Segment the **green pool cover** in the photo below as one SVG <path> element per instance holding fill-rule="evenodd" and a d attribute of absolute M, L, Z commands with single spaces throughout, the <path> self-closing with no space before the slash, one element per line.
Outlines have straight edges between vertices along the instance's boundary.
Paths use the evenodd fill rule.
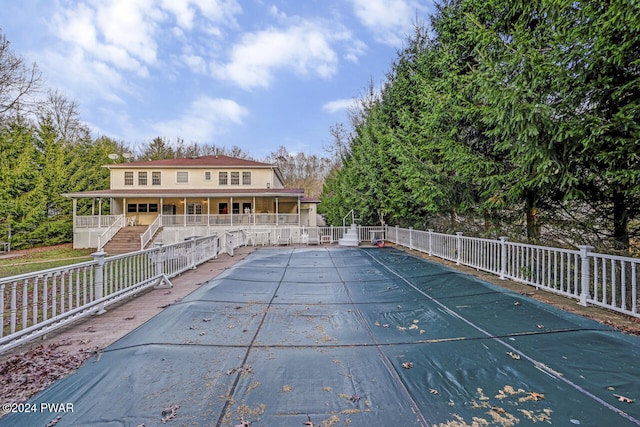
<path fill-rule="evenodd" d="M 162 426 L 304 426 L 306 422 L 318 426 L 626 426 L 640 425 L 640 337 L 628 336 L 599 323 L 555 309 L 534 300 L 391 248 L 272 248 L 258 250 L 187 297 L 178 302 L 89 360 L 83 367 L 30 400 L 34 412 L 8 415 L 0 419 L 1 426 Z M 59 403 L 63 407 L 43 407 L 42 403 Z"/>

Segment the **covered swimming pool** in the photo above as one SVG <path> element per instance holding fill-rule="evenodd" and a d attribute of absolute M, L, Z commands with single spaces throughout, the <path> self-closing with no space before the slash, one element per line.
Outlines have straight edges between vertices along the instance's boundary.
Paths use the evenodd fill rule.
<path fill-rule="evenodd" d="M 104 350 L 76 372 L 53 385 L 29 401 L 38 410 L 0 418 L 0 426 L 31 425 L 151 426 L 163 424 L 181 426 L 301 426 L 311 422 L 316 426 L 573 426 L 628 426 L 640 424 L 640 337 L 628 336 L 602 324 L 556 309 L 527 297 L 392 248 L 262 248 Z M 42 410 L 41 403 L 63 403 L 66 410 Z"/>

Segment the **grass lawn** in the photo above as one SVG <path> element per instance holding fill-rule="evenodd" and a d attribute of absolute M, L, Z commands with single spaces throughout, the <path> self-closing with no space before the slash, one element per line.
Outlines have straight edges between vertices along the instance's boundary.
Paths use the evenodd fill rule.
<path fill-rule="evenodd" d="M 8 253 L 9 257 L 4 257 L 0 258 L 0 277 L 7 277 L 67 265 L 88 261 L 92 259 L 90 255 L 96 249 L 73 249 L 71 243 L 59 245 L 12 251 Z"/>

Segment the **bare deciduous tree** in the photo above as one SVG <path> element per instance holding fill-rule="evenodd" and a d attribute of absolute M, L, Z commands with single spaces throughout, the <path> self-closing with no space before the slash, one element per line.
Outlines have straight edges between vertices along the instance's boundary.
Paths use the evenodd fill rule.
<path fill-rule="evenodd" d="M 27 109 L 34 100 L 30 97 L 39 90 L 42 83 L 42 76 L 35 63 L 30 66 L 25 63 L 23 58 L 16 55 L 10 47 L 10 43 L 3 34 L 0 34 L 0 117 L 11 112 L 17 112 Z"/>

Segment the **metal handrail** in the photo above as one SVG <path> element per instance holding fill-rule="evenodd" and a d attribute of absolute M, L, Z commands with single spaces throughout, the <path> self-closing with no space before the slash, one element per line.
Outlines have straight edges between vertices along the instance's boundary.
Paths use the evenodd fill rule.
<path fill-rule="evenodd" d="M 354 224 L 355 222 L 355 214 L 353 209 L 352 209 L 343 217 L 342 222 L 343 222 L 343 226 L 346 226 L 346 218 L 350 215 L 352 220 L 351 224 Z"/>

